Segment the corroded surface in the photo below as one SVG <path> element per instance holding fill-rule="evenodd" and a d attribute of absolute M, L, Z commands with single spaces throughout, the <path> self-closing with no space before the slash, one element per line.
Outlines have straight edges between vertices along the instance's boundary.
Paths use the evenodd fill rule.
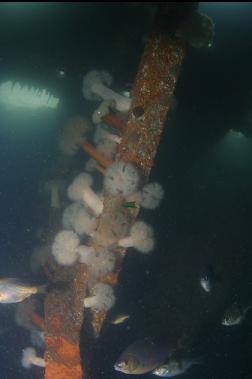
<path fill-rule="evenodd" d="M 143 171 L 147 176 L 154 164 L 154 159 L 157 151 L 161 135 L 168 112 L 172 106 L 173 100 L 173 94 L 181 65 L 185 55 L 185 47 L 182 42 L 165 35 L 159 35 L 153 34 L 147 43 L 141 60 L 133 90 L 133 101 L 128 123 L 119 148 L 120 155 L 122 159 L 136 163 Z"/>

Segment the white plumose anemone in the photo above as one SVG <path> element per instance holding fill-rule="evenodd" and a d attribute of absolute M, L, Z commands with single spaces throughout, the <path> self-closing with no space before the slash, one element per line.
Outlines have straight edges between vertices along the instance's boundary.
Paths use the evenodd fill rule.
<path fill-rule="evenodd" d="M 94 249 L 89 251 L 87 251 L 82 254 L 80 254 L 80 262 L 82 263 L 86 263 L 93 278 L 97 278 L 105 275 L 113 271 L 115 267 L 115 261 L 116 261 L 114 253 L 106 249 L 94 250 Z"/>
<path fill-rule="evenodd" d="M 85 234 L 90 235 L 94 232 L 97 225 L 97 220 L 94 216 L 90 215 L 85 207 L 79 203 L 75 202 L 66 208 L 63 214 L 63 218 L 62 220 L 63 226 L 67 229 L 72 229 L 79 235 Z"/>
<path fill-rule="evenodd" d="M 87 210 L 83 207 L 81 208 L 83 209 L 79 209 L 76 213 L 74 217 L 72 225 L 75 232 L 79 235 L 86 234 L 90 236 L 92 235 L 96 228 L 97 224 L 97 219 L 93 216 L 90 215 Z"/>
<path fill-rule="evenodd" d="M 146 254 L 153 250 L 154 246 L 154 242 L 153 229 L 149 225 L 142 221 L 136 221 L 132 226 L 130 230 L 129 236 L 126 237 L 119 240 L 118 245 L 125 248 L 129 247 L 133 247 L 140 252 Z"/>
<path fill-rule="evenodd" d="M 121 195 L 126 197 L 137 191 L 140 181 L 140 177 L 137 168 L 130 163 L 120 160 L 113 163 L 105 172 L 104 184 L 106 191 L 113 195 Z"/>
<path fill-rule="evenodd" d="M 83 85 L 82 90 L 84 98 L 88 100 L 100 100 L 100 95 L 95 93 L 93 90 L 93 86 L 100 83 L 104 85 L 105 86 L 110 86 L 112 83 L 112 77 L 107 71 L 103 70 L 97 71 L 99 70 L 90 70 L 83 78 Z"/>
<path fill-rule="evenodd" d="M 94 286 L 94 287 L 92 291 L 93 295 L 84 299 L 84 307 L 89 308 L 93 308 L 99 310 L 107 310 L 111 308 L 114 304 L 115 302 L 115 298 L 113 289 L 110 285 L 106 284 L 99 283 Z"/>
<path fill-rule="evenodd" d="M 78 249 L 80 242 L 78 235 L 76 234 L 72 231 L 66 230 L 67 231 L 62 231 L 57 234 L 55 238 L 54 242 L 52 246 L 52 253 L 55 259 L 60 265 L 64 265 L 68 266 L 72 265 L 76 262 L 79 257 L 78 253 Z"/>
<path fill-rule="evenodd" d="M 155 182 L 147 184 L 143 187 L 142 193 L 142 197 L 141 202 L 142 207 L 148 209 L 153 209 L 157 208 L 160 204 L 161 200 L 162 200 L 164 195 L 164 191 L 162 187 L 159 183 Z"/>
<path fill-rule="evenodd" d="M 66 207 L 63 213 L 62 220 L 62 224 L 64 229 L 72 230 L 73 228 L 73 222 L 75 215 L 83 206 L 80 202 L 75 202 Z"/>
<path fill-rule="evenodd" d="M 84 76 L 83 81 L 83 95 L 85 99 L 91 100 L 95 99 L 100 98 L 104 100 L 111 100 L 115 102 L 115 108 L 120 112 L 127 112 L 131 105 L 131 99 L 127 97 L 121 95 L 115 92 L 108 87 L 112 82 L 112 77 L 108 72 L 104 71 L 98 71 L 94 70 L 89 72 Z"/>
<path fill-rule="evenodd" d="M 102 201 L 91 188 L 92 182 L 93 182 L 92 178 L 89 174 L 85 173 L 82 173 L 75 178 L 73 182 L 69 187 L 67 193 L 68 191 L 68 196 L 71 200 L 76 201 L 83 201 L 92 211 L 95 215 L 95 216 L 99 216 L 102 213 L 103 209 L 103 203 Z"/>
<path fill-rule="evenodd" d="M 23 349 L 21 362 L 23 367 L 26 368 L 30 368 L 32 364 L 40 367 L 45 367 L 45 360 L 42 358 L 36 356 L 36 352 L 34 348 L 30 347 L 26 347 L 28 348 Z"/>

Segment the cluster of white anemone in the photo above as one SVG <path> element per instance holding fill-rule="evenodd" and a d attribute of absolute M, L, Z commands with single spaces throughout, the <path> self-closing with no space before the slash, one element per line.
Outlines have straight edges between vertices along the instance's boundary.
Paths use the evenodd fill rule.
<path fill-rule="evenodd" d="M 80 239 L 78 235 L 72 231 L 68 230 L 64 230 L 59 232 L 56 236 L 52 246 L 52 253 L 55 259 L 60 265 L 69 266 L 73 265 L 77 260 L 81 259 L 82 254 L 86 254 L 86 251 L 92 250 L 92 248 L 88 246 L 82 245 L 80 243 Z"/>
<path fill-rule="evenodd" d="M 88 265 L 93 280 L 94 280 L 113 271 L 115 267 L 116 259 L 115 253 L 108 247 L 93 248 L 92 243 L 92 238 L 97 229 L 98 219 L 103 210 L 103 200 L 102 196 L 96 194 L 92 187 L 93 185 L 93 180 L 91 175 L 85 172 L 78 175 L 69 186 L 67 192 L 69 199 L 75 201 L 67 207 L 63 214 L 63 226 L 66 230 L 60 231 L 56 236 L 52 248 L 52 253 L 58 264 L 68 266 L 72 265 L 77 261 Z M 104 177 L 104 190 L 115 196 L 122 196 L 126 201 L 134 202 L 137 206 L 141 206 L 147 209 L 154 209 L 159 205 L 163 197 L 164 191 L 159 183 L 151 183 L 147 184 L 140 189 L 141 184 L 141 180 L 138 169 L 130 163 L 125 162 L 121 160 L 116 160 L 110 167 L 105 170 Z M 144 222 L 139 220 L 132 225 L 127 235 L 117 241 L 117 246 L 126 248 L 131 247 L 144 254 L 151 252 L 154 247 L 154 235 L 152 227 Z M 108 287 L 99 287 L 93 292 L 97 293 L 98 304 L 86 301 L 85 306 L 95 307 L 99 310 L 102 305 L 106 309 L 105 302 L 112 297 L 107 295 Z M 89 237 L 88 245 L 82 244 L 81 239 Z M 114 303 L 109 300 L 108 305 Z M 107 300 L 101 301 L 102 297 Z M 107 290 L 102 291 L 103 288 Z"/>
<path fill-rule="evenodd" d="M 127 248 L 129 247 L 133 247 L 138 251 L 145 254 L 149 253 L 154 247 L 154 242 L 153 231 L 152 227 L 146 224 L 145 222 L 141 221 L 136 221 L 132 226 L 131 228 L 128 236 L 121 239 L 118 243 L 119 246 Z"/>
<path fill-rule="evenodd" d="M 97 231 L 98 219 L 102 212 L 104 207 L 102 195 L 95 193 L 92 176 L 88 172 L 83 172 L 76 177 L 67 189 L 68 198 L 73 202 L 64 210 L 62 223 L 65 230 L 61 231 L 56 235 L 52 248 L 52 254 L 59 265 L 70 266 L 77 262 L 86 264 L 93 280 L 91 290 L 91 296 L 84 299 L 84 306 L 93 308 L 106 310 L 113 306 L 115 300 L 113 288 L 106 284 L 97 284 L 97 279 L 113 271 L 116 263 L 116 254 L 113 250 L 116 246 L 124 248 L 131 247 L 144 254 L 151 252 L 154 247 L 154 234 L 151 226 L 140 220 L 135 222 L 129 229 L 125 236 L 111 245 L 107 240 L 96 246 L 96 242 L 102 240 L 102 233 L 100 240 Z M 103 170 L 104 175 L 103 190 L 113 196 L 119 196 L 123 201 L 133 203 L 138 207 L 153 209 L 159 205 L 163 197 L 164 191 L 159 183 L 150 183 L 143 186 L 139 170 L 132 164 L 116 158 L 117 146 L 122 140 L 118 133 L 106 126 L 103 122 L 104 117 L 113 109 L 120 112 L 127 112 L 131 105 L 131 99 L 116 93 L 110 88 L 112 81 L 111 75 L 105 71 L 91 71 L 83 78 L 83 97 L 88 100 L 103 100 L 92 116 L 92 120 L 96 127 L 93 140 L 97 151 L 105 157 L 113 162 L 107 169 Z M 79 146 L 85 142 L 85 133 L 88 128 L 81 118 L 71 120 L 66 127 L 61 143 L 62 150 L 69 154 L 75 154 Z M 96 162 L 91 158 L 86 165 L 86 171 L 94 171 L 97 167 Z"/>
<path fill-rule="evenodd" d="M 72 230 L 79 235 L 84 235 L 91 236 L 97 226 L 97 218 L 89 212 L 85 206 L 79 202 L 75 202 L 66 207 L 63 213 L 62 223 L 64 228 L 68 230 Z"/>
<path fill-rule="evenodd" d="M 115 255 L 112 251 L 105 249 L 101 248 L 97 250 L 90 246 L 84 245 L 80 245 L 79 242 L 78 236 L 74 233 L 70 231 L 62 231 L 57 234 L 54 242 L 52 248 L 52 253 L 55 259 L 60 265 L 69 266 L 73 265 L 76 261 L 87 264 L 92 275 L 89 282 L 92 282 L 98 278 L 106 275 L 114 270 L 116 260 Z"/>
<path fill-rule="evenodd" d="M 102 119 L 113 109 L 122 112 L 127 112 L 131 105 L 131 98 L 118 94 L 109 87 L 112 83 L 112 77 L 108 72 L 104 71 L 93 70 L 89 72 L 84 76 L 82 89 L 83 95 L 86 100 L 98 101 L 102 100 L 98 108 L 94 112 L 92 118 L 93 123 L 98 126 L 99 142 L 97 139 L 97 132 L 95 135 L 95 140 L 94 142 L 98 151 L 112 159 L 116 152 L 117 143 L 120 143 L 120 138 L 114 131 L 109 133 L 98 125 L 102 123 Z M 90 129 L 90 123 L 84 116 L 77 116 L 69 119 L 66 123 L 63 129 L 60 140 L 60 150 L 66 155 L 75 155 L 80 147 L 86 140 L 86 135 Z M 96 163 L 92 160 L 87 163 L 86 169 L 91 171 Z"/>

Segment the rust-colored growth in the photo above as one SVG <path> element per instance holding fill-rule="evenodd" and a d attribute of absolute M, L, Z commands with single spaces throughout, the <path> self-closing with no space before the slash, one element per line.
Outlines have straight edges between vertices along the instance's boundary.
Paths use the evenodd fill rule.
<path fill-rule="evenodd" d="M 50 359 L 50 357 L 45 356 L 46 360 L 46 378 L 60 378 L 64 379 L 77 378 L 75 379 L 82 378 L 82 368 L 80 364 L 80 356 L 79 343 L 74 343 L 68 339 L 62 336 L 55 338 L 48 336 L 46 339 L 46 344 L 50 349 L 51 355 L 55 359 Z"/>
<path fill-rule="evenodd" d="M 154 163 L 154 159 L 156 154 L 167 115 L 173 103 L 173 95 L 180 68 L 185 55 L 185 46 L 183 42 L 164 34 L 153 34 L 147 42 L 140 64 L 134 85 L 133 92 L 133 99 L 130 116 L 125 131 L 122 136 L 122 140 L 119 148 L 120 158 L 134 163 L 141 167 L 147 177 Z"/>
<path fill-rule="evenodd" d="M 113 127 L 122 131 L 125 130 L 127 125 L 125 121 L 120 118 L 117 114 L 111 112 L 102 118 L 103 122 Z"/>
<path fill-rule="evenodd" d="M 113 162 L 105 157 L 100 153 L 97 150 L 93 145 L 87 142 L 83 144 L 82 147 L 87 154 L 91 157 L 96 160 L 96 161 L 102 168 L 106 168 L 110 166 Z"/>
<path fill-rule="evenodd" d="M 60 284 L 64 278 L 65 285 L 59 284 L 59 289 L 52 290 L 48 295 L 45 302 L 46 346 L 46 352 L 45 356 L 46 362 L 45 379 L 79 379 L 83 378 L 83 369 L 80 355 L 79 340 L 80 332 L 83 320 L 83 302 L 86 291 L 87 277 L 86 266 L 81 264 L 77 264 L 73 267 L 69 268 L 59 268 L 56 275 Z"/>
<path fill-rule="evenodd" d="M 31 320 L 33 324 L 41 330 L 44 331 L 45 329 L 45 322 L 43 317 L 37 313 L 34 312 L 31 316 Z"/>

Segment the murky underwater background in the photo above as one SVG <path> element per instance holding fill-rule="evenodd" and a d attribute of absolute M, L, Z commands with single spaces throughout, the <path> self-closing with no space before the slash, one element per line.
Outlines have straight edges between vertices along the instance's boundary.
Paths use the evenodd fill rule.
<path fill-rule="evenodd" d="M 113 364 L 122 350 L 137 337 L 166 334 L 173 316 L 173 308 L 166 298 L 181 293 L 188 270 L 195 273 L 195 281 L 202 267 L 201 252 L 217 268 L 222 259 L 228 260 L 229 253 L 236 251 L 244 270 L 236 277 L 235 298 L 243 303 L 251 304 L 252 286 L 251 232 L 252 196 L 252 23 L 252 5 L 248 3 L 203 3 L 199 9 L 211 16 L 215 24 L 215 36 L 213 46 L 208 49 L 190 49 L 183 66 L 175 93 L 175 107 L 169 118 L 150 179 L 161 183 L 166 191 L 162 206 L 152 213 L 142 210 L 140 216 L 154 227 L 156 238 L 155 252 L 146 256 L 130 251 L 125 260 L 118 287 L 116 309 L 123 310 L 131 315 L 129 321 L 117 326 L 106 324 L 93 357 L 96 379 L 122 378 L 126 375 L 114 371 Z M 16 114 L 1 106 L 0 113 L 0 210 L 0 273 L 1 277 L 21 277 L 29 281 L 38 279 L 30 272 L 30 254 L 37 243 L 37 230 L 47 223 L 46 196 L 41 194 L 43 185 L 58 155 L 59 133 L 66 119 L 76 114 L 91 116 L 94 106 L 83 99 L 81 89 L 83 76 L 89 69 L 105 69 L 114 76 L 115 87 L 119 89 L 131 88 L 153 17 L 153 6 L 98 4 L 94 5 L 33 3 L 1 3 L 0 8 L 0 83 L 8 80 L 19 81 L 49 89 L 60 98 L 60 107 L 54 111 Z M 252 316 L 249 312 L 242 325 L 236 328 L 226 328 L 216 325 L 203 343 L 206 356 L 204 364 L 190 369 L 183 378 L 228 379 L 246 379 L 252 376 L 251 350 L 252 328 Z M 14 324 L 15 304 L 0 304 L 0 379 L 43 378 L 42 369 L 34 368 L 27 370 L 21 367 L 22 349 L 30 344 L 28 331 Z M 78 153 L 79 167 L 86 160 Z M 174 265 L 174 270 L 167 275 L 166 268 Z M 57 74 L 62 69 L 65 74 L 63 78 Z M 147 374 L 143 378 L 154 378 L 153 374 Z M 199 299 L 203 296 L 199 287 Z M 195 314 L 191 308 L 191 318 Z"/>

